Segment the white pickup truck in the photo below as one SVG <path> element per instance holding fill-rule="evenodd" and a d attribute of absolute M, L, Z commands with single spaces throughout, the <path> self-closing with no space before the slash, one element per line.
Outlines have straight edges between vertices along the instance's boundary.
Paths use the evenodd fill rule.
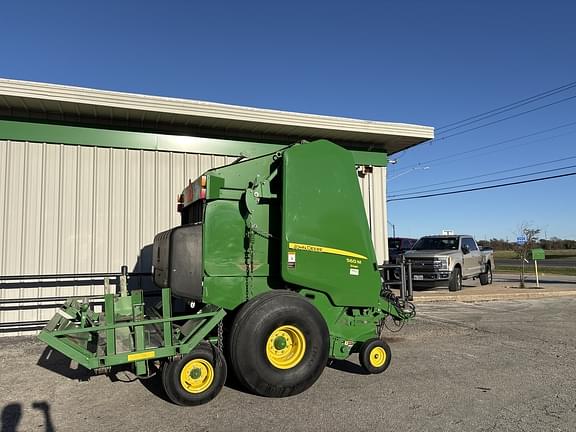
<path fill-rule="evenodd" d="M 430 287 L 448 285 L 450 291 L 458 291 L 462 289 L 462 280 L 479 278 L 481 285 L 492 284 L 492 273 L 495 267 L 492 250 L 481 251 L 473 237 L 465 235 L 440 235 L 438 236 L 426 236 L 419 239 L 410 251 L 405 252 L 404 258 L 411 263 L 413 287 Z"/>

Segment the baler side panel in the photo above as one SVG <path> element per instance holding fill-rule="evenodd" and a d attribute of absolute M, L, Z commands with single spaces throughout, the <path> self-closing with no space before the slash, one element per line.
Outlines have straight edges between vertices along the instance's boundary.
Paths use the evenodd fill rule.
<path fill-rule="evenodd" d="M 246 272 L 244 239 L 245 227 L 245 222 L 240 213 L 238 201 L 218 200 L 207 203 L 205 213 L 204 234 L 204 271 L 207 276 L 245 276 Z"/>
<path fill-rule="evenodd" d="M 327 293 L 335 304 L 341 306 L 375 306 L 378 302 L 381 285 L 375 255 L 352 154 L 348 151 L 328 141 L 322 140 L 293 147 L 284 152 L 282 173 L 283 177 L 282 194 L 282 221 L 283 227 L 281 269 L 282 278 L 287 282 L 311 289 Z"/>
<path fill-rule="evenodd" d="M 280 240 L 280 204 L 278 200 L 262 200 L 249 212 L 245 199 L 245 192 L 255 181 L 267 178 L 276 168 L 279 163 L 271 154 L 262 157 L 248 160 L 211 170 L 206 173 L 208 179 L 207 200 L 204 221 L 203 241 L 204 257 L 204 293 L 203 302 L 213 304 L 229 310 L 235 308 L 257 294 L 276 288 L 282 287 L 279 264 Z M 251 246 L 247 233 L 248 217 L 255 227 Z M 271 187 L 279 189 L 279 180 Z M 248 273 L 248 266 L 252 270 Z"/>

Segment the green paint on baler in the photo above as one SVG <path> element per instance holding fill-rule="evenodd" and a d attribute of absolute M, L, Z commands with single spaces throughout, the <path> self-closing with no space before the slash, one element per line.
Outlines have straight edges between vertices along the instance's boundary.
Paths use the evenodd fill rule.
<path fill-rule="evenodd" d="M 399 310 L 380 297 L 381 282 L 355 166 L 357 162 L 352 153 L 328 141 L 320 141 L 290 146 L 279 152 L 208 171 L 203 231 L 204 290 L 203 302 L 232 310 L 258 294 L 275 289 L 293 289 L 307 298 L 320 312 L 328 324 L 331 337 L 331 358 L 345 358 L 357 347 L 356 343 L 376 336 L 379 323 L 387 314 L 404 320 Z M 253 253 L 249 252 L 249 233 L 252 229 Z M 251 271 L 246 271 L 250 260 Z"/>
<path fill-rule="evenodd" d="M 295 146 L 284 153 L 283 161 L 282 250 L 282 278 L 292 284 L 327 293 L 336 305 L 357 306 L 374 306 L 378 301 L 381 285 L 379 272 L 376 265 L 376 258 L 355 168 L 355 160 L 350 152 L 323 139 L 310 145 Z"/>

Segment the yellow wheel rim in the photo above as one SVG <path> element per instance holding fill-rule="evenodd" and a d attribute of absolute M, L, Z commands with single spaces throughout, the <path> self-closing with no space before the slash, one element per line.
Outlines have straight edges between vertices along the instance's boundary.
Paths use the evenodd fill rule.
<path fill-rule="evenodd" d="M 369 358 L 370 364 L 374 367 L 378 368 L 384 365 L 385 364 L 387 355 L 385 349 L 379 346 L 378 346 L 373 348 L 370 352 Z"/>
<path fill-rule="evenodd" d="M 180 374 L 180 382 L 184 390 L 190 393 L 195 394 L 201 393 L 205 391 L 210 387 L 214 380 L 214 370 L 212 364 L 208 361 L 200 358 L 191 360 L 184 366 Z"/>
<path fill-rule="evenodd" d="M 267 341 L 266 348 L 266 354 L 269 361 L 273 366 L 279 369 L 289 369 L 294 367 L 300 363 L 305 353 L 306 347 L 306 343 L 304 335 L 297 327 L 289 325 L 283 325 L 274 330 L 270 335 Z"/>

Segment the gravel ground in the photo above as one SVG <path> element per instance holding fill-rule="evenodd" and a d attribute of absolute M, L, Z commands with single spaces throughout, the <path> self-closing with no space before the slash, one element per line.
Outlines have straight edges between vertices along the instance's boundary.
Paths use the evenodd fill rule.
<path fill-rule="evenodd" d="M 49 355 L 42 343 L 30 338 L 0 338 L 0 389 L 1 431 L 75 431 L 79 430 L 122 431 L 306 431 L 362 431 L 366 430 L 427 431 L 576 431 L 576 319 L 576 298 L 549 299 L 476 303 L 439 303 L 419 305 L 417 318 L 397 334 L 384 334 L 393 351 L 392 365 L 385 373 L 375 376 L 363 374 L 356 359 L 332 364 L 313 387 L 303 394 L 284 399 L 268 399 L 248 394 L 232 386 L 227 386 L 213 402 L 201 407 L 185 408 L 172 405 L 164 399 L 156 380 L 127 382 L 131 378 L 122 372 L 113 379 L 104 376 L 91 377 L 82 370 L 70 369 L 65 359 L 53 353 Z"/>

